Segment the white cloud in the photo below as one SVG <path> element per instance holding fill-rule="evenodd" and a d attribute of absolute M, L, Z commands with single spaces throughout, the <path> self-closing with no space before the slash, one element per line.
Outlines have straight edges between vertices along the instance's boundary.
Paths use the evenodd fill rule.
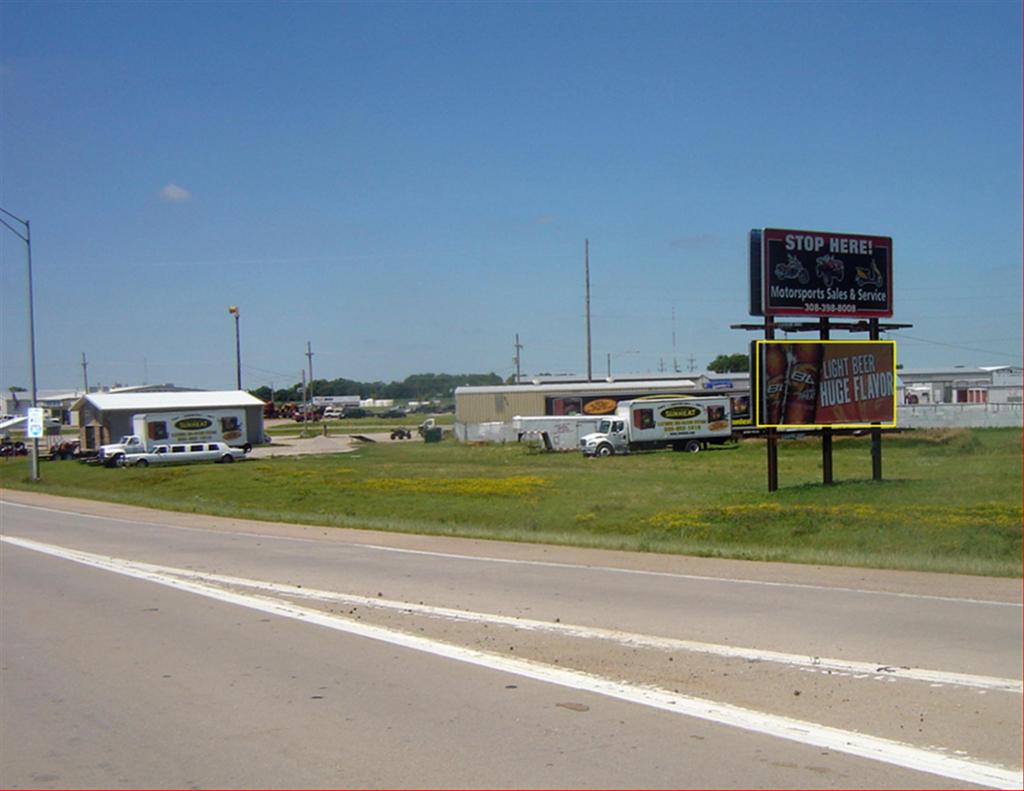
<path fill-rule="evenodd" d="M 185 202 L 191 199 L 191 194 L 188 190 L 173 183 L 169 183 L 161 189 L 159 195 L 165 201 L 175 203 Z"/>

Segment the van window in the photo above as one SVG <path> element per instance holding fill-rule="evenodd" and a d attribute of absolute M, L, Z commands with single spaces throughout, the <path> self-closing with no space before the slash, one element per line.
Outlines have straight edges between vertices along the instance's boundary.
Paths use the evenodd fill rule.
<path fill-rule="evenodd" d="M 156 421 L 147 424 L 147 435 L 149 440 L 154 441 L 164 440 L 168 438 L 167 424 L 163 421 Z"/>
<path fill-rule="evenodd" d="M 182 445 L 175 445 L 171 446 L 171 453 L 182 453 L 186 452 L 186 446 Z"/>
<path fill-rule="evenodd" d="M 193 452 L 200 452 L 204 450 L 204 449 L 203 445 L 199 444 L 197 445 L 193 445 L 189 446 L 189 450 Z"/>

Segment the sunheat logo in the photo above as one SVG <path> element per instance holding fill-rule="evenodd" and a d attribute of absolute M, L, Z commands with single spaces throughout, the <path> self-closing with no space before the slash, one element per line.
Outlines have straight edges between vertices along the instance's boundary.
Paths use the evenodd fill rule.
<path fill-rule="evenodd" d="M 174 427 L 182 431 L 196 431 L 208 428 L 213 424 L 210 419 L 199 417 L 185 417 L 174 422 Z"/>
<path fill-rule="evenodd" d="M 672 420 L 687 419 L 696 417 L 701 414 L 701 407 L 688 406 L 678 406 L 668 407 L 662 410 L 660 414 L 664 418 Z"/>

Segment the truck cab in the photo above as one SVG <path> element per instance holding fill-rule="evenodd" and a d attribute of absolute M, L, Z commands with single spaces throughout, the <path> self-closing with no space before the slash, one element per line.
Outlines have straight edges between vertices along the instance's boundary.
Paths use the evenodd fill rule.
<path fill-rule="evenodd" d="M 617 417 L 602 419 L 598 425 L 598 430 L 581 438 L 580 445 L 582 452 L 588 456 L 608 456 L 629 451 L 629 441 L 624 420 Z"/>
<path fill-rule="evenodd" d="M 106 466 L 118 466 L 123 464 L 127 455 L 143 453 L 147 450 L 146 446 L 139 435 L 126 435 L 121 437 L 118 442 L 101 446 L 98 451 L 98 459 Z"/>

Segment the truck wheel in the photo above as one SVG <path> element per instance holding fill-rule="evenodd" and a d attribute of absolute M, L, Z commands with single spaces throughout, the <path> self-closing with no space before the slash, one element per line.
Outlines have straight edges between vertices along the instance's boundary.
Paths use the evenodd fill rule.
<path fill-rule="evenodd" d="M 685 443 L 683 450 L 689 453 L 698 453 L 701 449 L 701 443 L 697 440 L 690 440 Z"/>
<path fill-rule="evenodd" d="M 123 467 L 125 463 L 125 457 L 123 453 L 117 453 L 113 458 L 111 462 L 110 466 L 117 467 Z"/>
<path fill-rule="evenodd" d="M 606 457 L 614 455 L 615 452 L 613 447 L 609 444 L 606 443 L 599 446 L 596 451 L 596 456 Z"/>
<path fill-rule="evenodd" d="M 149 463 L 146 459 L 140 459 L 136 462 L 135 466 L 140 467 L 146 467 L 150 464 Z"/>

